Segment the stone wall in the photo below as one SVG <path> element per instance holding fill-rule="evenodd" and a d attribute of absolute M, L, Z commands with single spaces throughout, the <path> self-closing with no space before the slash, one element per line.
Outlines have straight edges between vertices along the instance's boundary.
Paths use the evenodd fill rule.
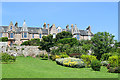
<path fill-rule="evenodd" d="M 0 52 L 6 52 L 6 49 L 8 42 L 0 42 Z"/>
<path fill-rule="evenodd" d="M 46 54 L 48 53 L 44 50 L 42 50 L 42 51 L 37 48 L 40 46 L 14 46 L 12 47 L 7 47 L 5 48 L 7 53 L 11 55 L 20 56 L 20 55 L 24 55 L 25 57 L 28 56 L 34 56 L 42 54 Z"/>

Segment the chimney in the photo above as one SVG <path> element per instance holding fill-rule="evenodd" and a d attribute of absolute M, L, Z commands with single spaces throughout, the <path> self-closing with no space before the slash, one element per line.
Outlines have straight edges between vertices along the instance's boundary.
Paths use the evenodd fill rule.
<path fill-rule="evenodd" d="M 47 24 L 48 26 L 48 36 L 49 34 L 49 24 Z"/>
<path fill-rule="evenodd" d="M 45 30 L 46 28 L 46 24 L 45 22 L 43 26 L 44 28 Z"/>
<path fill-rule="evenodd" d="M 52 25 L 55 26 L 55 24 Z"/>
<path fill-rule="evenodd" d="M 66 30 L 69 30 L 69 25 L 67 25 L 66 28 Z"/>
<path fill-rule="evenodd" d="M 71 24 L 71 31 L 73 35 L 73 24 Z"/>
<path fill-rule="evenodd" d="M 18 23 L 16 21 L 15 26 L 17 29 L 18 27 Z"/>
<path fill-rule="evenodd" d="M 75 28 L 77 28 L 77 25 L 75 23 Z"/>
<path fill-rule="evenodd" d="M 88 30 L 90 33 L 91 31 L 91 26 L 89 24 L 88 28 L 85 29 Z"/>

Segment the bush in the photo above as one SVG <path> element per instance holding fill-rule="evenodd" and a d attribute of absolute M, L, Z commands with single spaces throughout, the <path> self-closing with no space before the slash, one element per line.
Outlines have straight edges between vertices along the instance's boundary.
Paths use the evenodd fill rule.
<path fill-rule="evenodd" d="M 110 56 L 108 60 L 111 66 L 116 67 L 120 65 L 118 62 L 119 62 L 120 62 L 120 56 L 111 56 L 111 58 Z M 119 61 L 118 60 L 119 57 Z"/>
<path fill-rule="evenodd" d="M 61 58 L 60 55 L 53 55 L 52 54 L 51 59 L 54 61 L 59 58 Z"/>
<path fill-rule="evenodd" d="M 16 61 L 16 57 L 14 56 L 12 56 L 6 53 L 1 53 L 0 55 L 1 57 L 0 58 L 1 62 L 9 63 L 10 62 L 15 62 Z"/>
<path fill-rule="evenodd" d="M 66 50 L 66 52 L 69 56 L 73 56 L 70 54 L 77 54 L 81 55 L 82 53 L 82 47 L 80 46 L 75 46 L 71 47 L 71 48 Z"/>
<path fill-rule="evenodd" d="M 48 54 L 40 54 L 39 56 L 42 58 L 48 58 Z"/>
<path fill-rule="evenodd" d="M 93 60 L 91 64 L 92 69 L 96 71 L 100 71 L 101 66 L 101 62 L 97 60 Z"/>
<path fill-rule="evenodd" d="M 105 53 L 103 54 L 102 55 L 101 60 L 103 61 L 108 60 L 109 57 L 113 55 L 109 53 Z"/>
<path fill-rule="evenodd" d="M 57 64 L 69 67 L 81 68 L 85 67 L 85 63 L 81 60 L 83 59 L 71 58 L 59 58 L 61 59 L 56 59 L 56 62 Z"/>
<path fill-rule="evenodd" d="M 26 45 L 33 46 L 40 46 L 40 39 L 36 38 L 32 39 L 27 41 L 25 41 L 20 45 L 25 45 L 28 46 Z"/>
<path fill-rule="evenodd" d="M 120 67 L 110 67 L 108 70 L 108 72 L 113 73 L 120 73 Z"/>
<path fill-rule="evenodd" d="M 96 56 L 90 55 L 82 55 L 81 57 L 86 64 L 87 64 L 86 67 L 89 67 L 92 61 L 95 60 L 96 60 Z"/>
<path fill-rule="evenodd" d="M 101 61 L 102 66 L 107 66 L 109 64 L 108 61 Z"/>
<path fill-rule="evenodd" d="M 0 41 L 5 42 L 9 41 L 8 40 L 8 38 L 6 37 L 2 37 L 1 36 Z"/>
<path fill-rule="evenodd" d="M 69 57 L 67 54 L 63 54 L 59 56 L 62 58 L 66 58 Z"/>

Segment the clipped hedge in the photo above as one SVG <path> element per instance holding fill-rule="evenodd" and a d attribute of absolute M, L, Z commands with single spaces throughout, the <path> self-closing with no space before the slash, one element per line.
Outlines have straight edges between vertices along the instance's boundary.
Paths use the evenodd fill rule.
<path fill-rule="evenodd" d="M 2 63 L 8 63 L 15 62 L 16 61 L 16 57 L 14 56 L 12 56 L 6 53 L 0 53 L 0 59 Z"/>
<path fill-rule="evenodd" d="M 96 56 L 90 55 L 82 55 L 81 57 L 86 64 L 86 67 L 90 67 L 91 62 L 94 60 L 96 60 Z"/>
<path fill-rule="evenodd" d="M 83 59 L 71 58 L 59 58 L 61 59 L 56 59 L 56 63 L 60 65 L 68 67 L 81 68 L 85 67 L 85 63 L 81 60 Z"/>

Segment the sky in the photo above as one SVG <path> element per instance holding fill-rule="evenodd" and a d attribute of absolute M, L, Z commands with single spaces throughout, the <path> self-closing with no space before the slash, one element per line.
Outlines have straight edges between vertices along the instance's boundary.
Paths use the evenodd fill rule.
<path fill-rule="evenodd" d="M 59 26 L 65 29 L 67 24 L 69 25 L 69 28 L 71 28 L 71 24 L 76 24 L 79 29 L 85 30 L 89 25 L 91 26 L 91 30 L 94 34 L 98 32 L 105 32 L 105 31 L 110 33 L 111 34 L 115 35 L 115 38 L 117 41 L 118 37 L 118 3 L 116 2 L 2 2 L 2 25 L 9 25 L 11 20 L 12 21 L 14 25 L 17 20 L 19 26 L 22 26 L 25 19 L 27 26 L 32 27 L 43 27 L 43 25 L 44 23 L 52 25 L 53 24 L 55 24 L 57 28 Z"/>

